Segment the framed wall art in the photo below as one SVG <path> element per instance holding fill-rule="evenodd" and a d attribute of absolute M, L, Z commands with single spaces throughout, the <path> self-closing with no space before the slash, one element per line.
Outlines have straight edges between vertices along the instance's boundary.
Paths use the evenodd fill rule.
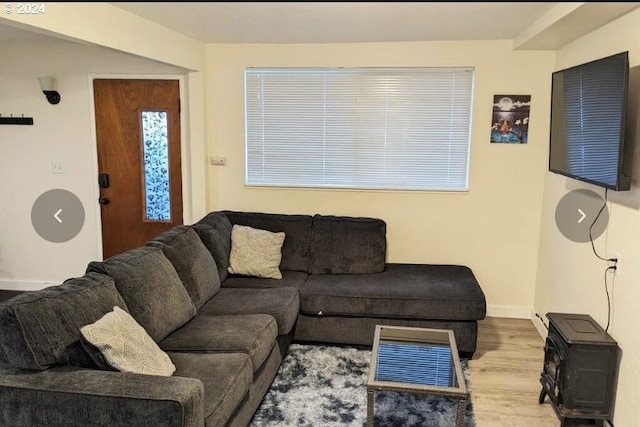
<path fill-rule="evenodd" d="M 491 143 L 527 144 L 528 139 L 528 131 L 531 95 L 494 95 L 491 131 Z"/>

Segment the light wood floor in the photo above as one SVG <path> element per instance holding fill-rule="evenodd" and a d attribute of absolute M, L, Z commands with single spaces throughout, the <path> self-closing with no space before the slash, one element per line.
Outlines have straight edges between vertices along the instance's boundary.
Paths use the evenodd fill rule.
<path fill-rule="evenodd" d="M 478 347 L 473 359 L 469 362 L 472 394 L 472 400 L 477 427 L 558 427 L 560 422 L 546 398 L 544 405 L 537 404 L 541 386 L 539 381 L 544 355 L 544 342 L 529 319 L 486 318 L 479 323 L 478 336 Z"/>

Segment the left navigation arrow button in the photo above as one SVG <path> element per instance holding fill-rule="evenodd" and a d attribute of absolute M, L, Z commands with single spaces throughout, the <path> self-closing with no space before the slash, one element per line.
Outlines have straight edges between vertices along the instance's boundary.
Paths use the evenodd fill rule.
<path fill-rule="evenodd" d="M 70 191 L 62 189 L 51 189 L 41 194 L 32 205 L 31 212 L 31 222 L 35 231 L 39 236 L 48 241 L 54 243 L 59 243 L 66 242 L 76 237 L 83 227 L 85 219 L 85 211 L 82 203 L 78 197 Z"/>

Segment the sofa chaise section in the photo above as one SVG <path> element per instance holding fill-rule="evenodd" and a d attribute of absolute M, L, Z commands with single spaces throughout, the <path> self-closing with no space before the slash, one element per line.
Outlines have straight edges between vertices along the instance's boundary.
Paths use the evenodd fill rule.
<path fill-rule="evenodd" d="M 485 312 L 485 299 L 473 274 L 468 267 L 448 265 L 388 264 L 384 272 L 372 274 L 348 275 L 312 275 L 300 292 L 301 304 L 300 311 L 304 314 L 357 316 L 441 320 L 474 320 L 483 319 Z"/>
<path fill-rule="evenodd" d="M 466 266 L 443 265 L 396 264 L 390 263 L 382 273 L 351 275 L 311 275 L 300 293 L 300 313 L 296 330 L 296 340 L 371 345 L 376 324 L 434 328 L 454 330 L 459 351 L 467 356 L 472 355 L 476 348 L 477 332 L 477 320 L 483 319 L 486 311 L 485 297 L 472 271 Z"/>

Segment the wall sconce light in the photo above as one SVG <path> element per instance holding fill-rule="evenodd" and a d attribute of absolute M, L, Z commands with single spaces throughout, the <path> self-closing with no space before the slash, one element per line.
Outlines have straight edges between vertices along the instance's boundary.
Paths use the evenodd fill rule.
<path fill-rule="evenodd" d="M 41 89 L 50 104 L 58 104 L 61 98 L 59 93 L 55 89 L 55 84 L 56 82 L 54 78 L 48 77 L 40 77 L 38 79 L 40 83 Z"/>

